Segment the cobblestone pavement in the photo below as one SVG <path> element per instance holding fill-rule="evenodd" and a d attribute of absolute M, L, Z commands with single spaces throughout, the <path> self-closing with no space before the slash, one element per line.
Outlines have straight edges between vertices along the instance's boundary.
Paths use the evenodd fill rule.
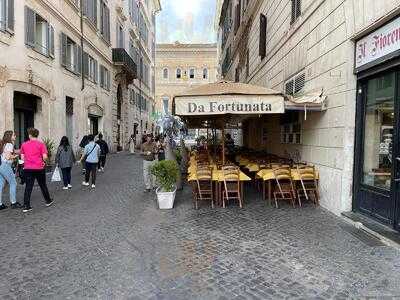
<path fill-rule="evenodd" d="M 51 188 L 56 201 L 53 207 L 46 208 L 37 189 L 34 193 L 32 214 L 23 215 L 21 211 L 9 210 L 0 212 L 0 275 L 0 299 L 9 299 L 237 299 L 330 299 L 400 297 L 400 253 L 395 249 L 382 245 L 359 233 L 340 219 L 322 209 L 309 206 L 298 209 L 287 207 L 276 209 L 270 208 L 254 195 L 247 195 L 245 209 L 240 209 L 232 205 L 226 209 L 203 207 L 197 211 L 192 208 L 190 191 L 178 193 L 175 210 L 161 211 L 157 209 L 154 195 L 146 194 L 142 190 L 141 161 L 125 153 L 111 157 L 105 174 L 100 174 L 96 190 L 80 187 L 81 176 L 75 176 L 73 190 L 65 192 L 51 183 Z"/>

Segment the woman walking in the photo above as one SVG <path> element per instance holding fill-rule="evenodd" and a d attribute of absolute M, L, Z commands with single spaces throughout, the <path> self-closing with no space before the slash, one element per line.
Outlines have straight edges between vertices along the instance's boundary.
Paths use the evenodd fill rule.
<path fill-rule="evenodd" d="M 67 137 L 63 136 L 61 139 L 60 144 L 57 151 L 55 159 L 55 162 L 61 170 L 62 172 L 63 183 L 64 185 L 63 190 L 67 190 L 72 188 L 71 181 L 71 172 L 72 168 L 76 161 L 72 148 Z"/>
<path fill-rule="evenodd" d="M 14 154 L 14 145 L 16 138 L 16 134 L 12 131 L 5 131 L 2 141 L 0 141 L 1 164 L 0 167 L 0 210 L 4 210 L 8 207 L 2 203 L 2 193 L 5 183 L 8 182 L 10 191 L 10 196 L 11 208 L 15 209 L 23 207 L 22 205 L 16 201 L 16 190 L 17 184 L 16 180 L 15 175 L 12 169 L 12 162 L 19 156 Z"/>
<path fill-rule="evenodd" d="M 85 164 L 86 171 L 85 174 L 85 179 L 82 184 L 84 186 L 89 186 L 89 180 L 91 176 L 92 184 L 91 188 L 95 188 L 96 177 L 96 173 L 99 161 L 100 151 L 100 146 L 94 142 L 94 135 L 89 135 L 88 137 L 89 143 L 85 146 L 82 158 L 81 157 L 81 162 Z"/>

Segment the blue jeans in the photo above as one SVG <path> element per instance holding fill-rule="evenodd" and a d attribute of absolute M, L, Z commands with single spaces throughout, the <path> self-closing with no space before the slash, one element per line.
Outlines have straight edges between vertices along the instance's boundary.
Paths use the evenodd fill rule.
<path fill-rule="evenodd" d="M 0 206 L 2 203 L 2 192 L 6 181 L 7 181 L 10 187 L 10 201 L 12 204 L 16 203 L 16 190 L 17 184 L 16 180 L 15 175 L 11 167 L 11 164 L 4 162 L 0 165 Z"/>

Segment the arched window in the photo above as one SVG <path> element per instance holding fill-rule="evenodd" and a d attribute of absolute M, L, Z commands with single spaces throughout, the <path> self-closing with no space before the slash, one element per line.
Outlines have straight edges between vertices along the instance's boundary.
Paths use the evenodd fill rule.
<path fill-rule="evenodd" d="M 205 68 L 203 70 L 203 79 L 207 79 L 208 77 L 208 70 L 209 69 Z"/>
<path fill-rule="evenodd" d="M 190 68 L 189 73 L 189 77 L 192 79 L 196 78 L 195 77 L 195 69 L 194 68 Z"/>
<path fill-rule="evenodd" d="M 168 74 L 169 76 L 168 71 L 168 70 L 169 69 L 165 68 L 163 70 L 163 77 L 164 79 L 168 79 Z"/>
<path fill-rule="evenodd" d="M 176 71 L 176 78 L 179 79 L 182 77 L 181 70 L 179 67 Z"/>

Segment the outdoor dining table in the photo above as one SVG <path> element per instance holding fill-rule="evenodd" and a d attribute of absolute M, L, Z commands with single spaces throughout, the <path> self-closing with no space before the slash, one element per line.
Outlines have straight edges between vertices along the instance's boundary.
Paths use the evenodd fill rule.
<path fill-rule="evenodd" d="M 215 186 L 215 191 L 214 198 L 218 204 L 219 202 L 220 204 L 222 188 L 224 180 L 224 175 L 223 170 L 218 170 L 216 165 L 211 165 L 212 169 L 212 180 Z M 240 189 L 242 200 L 244 200 L 244 182 L 249 181 L 251 181 L 251 178 L 241 171 L 240 172 L 239 176 L 240 184 Z M 187 177 L 188 182 L 195 182 L 197 179 L 197 168 L 195 164 L 189 166 L 188 171 L 189 176 Z"/>
<path fill-rule="evenodd" d="M 272 183 L 274 179 L 275 181 L 275 176 L 273 170 L 273 169 L 268 168 L 270 169 L 261 169 L 261 170 L 257 172 L 256 176 L 264 181 L 263 182 L 263 199 L 265 199 L 266 195 L 266 184 L 268 184 L 268 199 L 269 205 L 271 205 L 272 195 Z M 298 169 L 292 167 L 291 172 L 292 180 L 295 181 L 300 181 L 300 175 Z M 316 169 L 316 176 L 317 182 L 319 179 L 319 173 Z"/>

